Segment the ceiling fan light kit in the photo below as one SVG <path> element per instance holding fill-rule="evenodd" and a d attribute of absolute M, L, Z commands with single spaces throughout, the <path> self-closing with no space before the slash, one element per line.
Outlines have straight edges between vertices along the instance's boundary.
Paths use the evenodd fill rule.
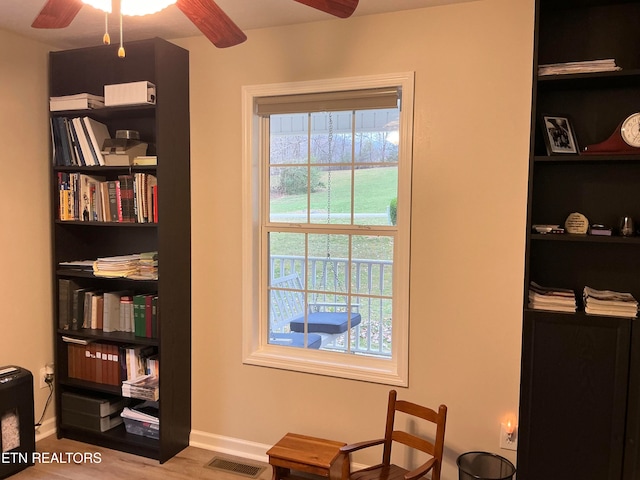
<path fill-rule="evenodd" d="M 121 0 L 121 11 L 122 15 L 135 16 L 140 16 L 157 13 L 171 5 L 175 4 L 177 0 Z M 84 3 L 107 13 L 111 13 L 113 11 L 112 0 L 80 0 Z"/>
<path fill-rule="evenodd" d="M 242 31 L 213 0 L 47 0 L 44 6 L 32 24 L 32 28 L 42 28 L 46 29 L 65 28 L 71 23 L 83 5 L 87 4 L 106 12 L 104 41 L 105 45 L 111 42 L 107 31 L 108 15 L 113 12 L 118 15 L 120 22 L 120 49 L 118 55 L 124 58 L 124 49 L 122 45 L 122 15 L 146 15 L 156 13 L 171 5 L 175 4 L 204 35 L 218 48 L 224 48 L 240 44 L 248 38 Z M 293 0 L 339 18 L 348 18 L 353 14 L 358 5 L 359 0 Z"/>

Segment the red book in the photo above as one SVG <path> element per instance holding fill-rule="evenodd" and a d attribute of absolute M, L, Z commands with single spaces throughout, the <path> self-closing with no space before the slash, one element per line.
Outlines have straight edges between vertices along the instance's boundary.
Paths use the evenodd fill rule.
<path fill-rule="evenodd" d="M 153 220 L 156 224 L 158 221 L 158 185 L 154 185 L 152 190 L 153 198 Z"/>
<path fill-rule="evenodd" d="M 121 192 L 120 183 L 119 181 L 115 181 L 116 195 L 117 208 L 118 216 L 118 220 L 119 222 L 123 222 L 122 200 Z"/>

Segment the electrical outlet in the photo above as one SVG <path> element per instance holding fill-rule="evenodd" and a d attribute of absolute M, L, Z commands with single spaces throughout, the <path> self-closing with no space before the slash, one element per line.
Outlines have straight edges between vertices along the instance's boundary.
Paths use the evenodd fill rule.
<path fill-rule="evenodd" d="M 47 382 L 46 384 L 47 372 L 47 367 L 43 367 L 40 369 L 39 386 L 41 389 L 46 388 L 48 387 Z"/>
<path fill-rule="evenodd" d="M 48 388 L 49 384 L 53 382 L 53 378 L 54 374 L 53 364 L 49 363 L 40 369 L 39 385 L 41 389 Z"/>
<path fill-rule="evenodd" d="M 506 424 L 501 422 L 500 435 L 500 448 L 508 450 L 517 450 L 517 427 L 512 427 L 513 430 L 511 434 L 508 433 Z"/>

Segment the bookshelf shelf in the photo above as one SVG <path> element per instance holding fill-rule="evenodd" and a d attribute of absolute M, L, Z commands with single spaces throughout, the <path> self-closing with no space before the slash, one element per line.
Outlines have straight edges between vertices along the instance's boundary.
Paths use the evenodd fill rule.
<path fill-rule="evenodd" d="M 582 296 L 584 287 L 628 293 L 640 300 L 640 236 L 624 237 L 618 234 L 620 218 L 628 216 L 640 222 L 640 151 L 616 144 L 605 154 L 584 154 L 585 147 L 592 152 L 615 133 L 626 117 L 640 110 L 640 30 L 636 27 L 640 11 L 640 0 L 536 0 L 534 70 L 543 65 L 611 59 L 622 69 L 593 73 L 534 76 L 532 97 L 525 272 L 523 295 L 523 322 L 518 451 L 518 479 L 527 480 L 550 477 L 555 478 L 606 478 L 610 480 L 631 480 L 640 476 L 640 329 L 636 318 L 586 314 Z M 546 287 L 572 290 L 576 295 L 577 313 L 536 310 L 529 307 L 530 281 Z M 573 211 L 585 215 L 590 225 L 601 224 L 612 229 L 613 236 L 532 233 L 532 225 L 557 224 L 562 226 Z M 578 151 L 565 154 L 548 154 L 549 140 L 563 135 L 562 128 L 543 124 L 542 115 L 569 118 L 575 137 Z M 564 449 L 578 438 L 579 449 Z"/>
<path fill-rule="evenodd" d="M 128 43 L 126 59 L 117 58 L 117 46 L 103 46 L 50 52 L 50 95 L 54 97 L 84 93 L 102 95 L 104 85 L 147 80 L 155 84 L 159 93 L 157 105 L 107 107 L 96 109 L 51 112 L 51 119 L 89 117 L 105 124 L 112 138 L 117 130 L 138 130 L 141 141 L 149 144 L 147 154 L 158 156 L 158 165 L 107 166 L 51 165 L 51 216 L 53 251 L 52 268 L 55 316 L 52 322 L 54 334 L 56 415 L 58 436 L 145 456 L 165 462 L 187 446 L 191 427 L 191 279 L 190 260 L 189 55 L 187 51 L 162 39 L 156 38 Z M 62 423 L 62 393 L 69 392 L 84 395 L 121 395 L 119 369 L 100 370 L 107 364 L 83 363 L 81 375 L 75 368 L 82 357 L 79 351 L 63 340 L 64 335 L 87 341 L 96 348 L 94 357 L 121 362 L 126 348 L 142 348 L 157 356 L 159 367 L 159 440 L 127 432 L 123 424 L 104 432 L 86 430 Z M 137 174 L 153 174 L 162 193 L 155 198 L 159 215 L 155 224 L 138 217 L 132 222 L 61 220 L 61 180 L 77 174 L 95 176 L 95 183 L 120 181 L 120 177 Z M 120 331 L 107 332 L 94 328 L 61 328 L 61 320 L 79 314 L 80 300 L 85 290 L 100 296 L 115 292 L 149 301 L 144 308 L 154 308 L 154 330 L 148 337 L 134 335 L 132 317 L 117 326 Z M 140 280 L 121 277 L 101 277 L 86 269 L 62 267 L 60 263 L 157 251 L 159 280 Z M 82 323 L 75 319 L 74 327 L 88 326 L 93 319 L 80 317 Z"/>
<path fill-rule="evenodd" d="M 123 228 L 156 228 L 158 224 L 154 222 L 143 223 L 125 222 L 112 222 L 90 221 L 66 220 L 56 220 L 54 221 L 56 224 L 67 225 L 75 225 L 85 227 L 103 227 L 112 228 L 116 227 Z"/>

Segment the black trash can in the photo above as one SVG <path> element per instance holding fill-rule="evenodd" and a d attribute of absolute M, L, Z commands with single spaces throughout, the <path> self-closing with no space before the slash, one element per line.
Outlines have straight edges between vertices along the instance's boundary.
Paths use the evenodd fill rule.
<path fill-rule="evenodd" d="M 457 462 L 459 473 L 459 480 L 505 480 L 512 479 L 516 471 L 515 466 L 507 459 L 496 454 L 485 452 L 475 451 L 477 452 L 468 452 L 463 454 L 458 457 Z"/>

